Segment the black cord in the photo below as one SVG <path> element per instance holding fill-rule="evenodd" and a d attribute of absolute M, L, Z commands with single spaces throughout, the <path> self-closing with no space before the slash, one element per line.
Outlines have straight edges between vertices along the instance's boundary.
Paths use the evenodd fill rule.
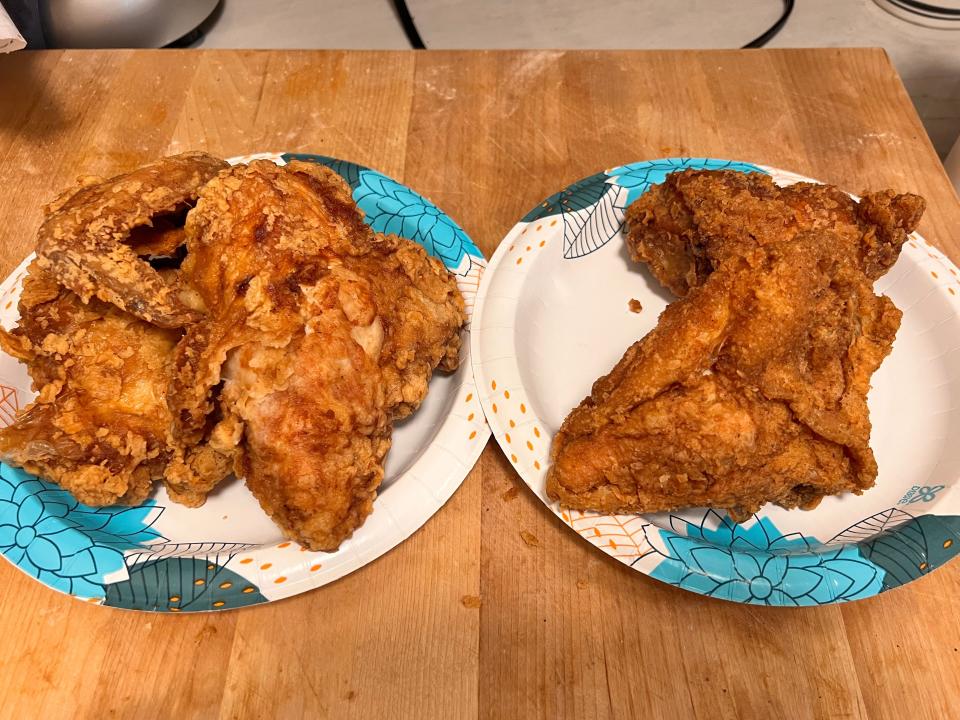
<path fill-rule="evenodd" d="M 411 45 L 415 49 L 427 49 L 418 31 L 405 1 L 406 0 L 394 0 L 394 5 L 404 31 Z"/>
<path fill-rule="evenodd" d="M 400 21 L 409 42 L 414 49 L 427 49 L 418 31 L 405 0 L 394 0 L 394 5 Z M 779 18 L 769 29 L 749 43 L 743 46 L 744 49 L 761 48 L 777 35 L 786 23 L 792 13 L 796 0 L 783 0 L 784 6 L 783 12 Z"/>
<path fill-rule="evenodd" d="M 932 5 L 914 0 L 890 0 L 894 5 L 900 7 L 908 12 L 930 18 L 950 20 L 956 19 L 960 19 L 960 9 Z"/>
<path fill-rule="evenodd" d="M 790 16 L 794 8 L 795 0 L 783 0 L 784 8 L 783 12 L 780 17 L 769 29 L 749 43 L 743 46 L 743 49 L 748 49 L 761 48 L 777 35 L 786 23 Z"/>

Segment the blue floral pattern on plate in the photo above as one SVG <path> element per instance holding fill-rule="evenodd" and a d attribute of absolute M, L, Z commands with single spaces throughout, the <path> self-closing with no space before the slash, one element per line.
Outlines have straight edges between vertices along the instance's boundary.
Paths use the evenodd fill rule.
<path fill-rule="evenodd" d="M 400 235 L 419 243 L 432 255 L 441 259 L 449 270 L 459 268 L 463 258 L 467 256 L 482 257 L 481 253 L 457 224 L 430 201 L 412 190 L 374 170 L 361 170 L 360 183 L 353 195 L 360 209 L 364 211 L 368 223 L 377 232 Z"/>
<path fill-rule="evenodd" d="M 867 532 L 873 529 L 879 516 L 885 519 L 896 513 L 908 519 L 894 529 L 870 535 L 858 543 L 859 552 L 871 561 L 884 568 L 886 572 L 883 582 L 884 590 L 891 589 L 918 579 L 955 557 L 960 551 L 960 517 L 949 515 L 925 515 L 914 517 L 894 507 L 882 513 L 868 518 L 849 530 L 856 530 L 860 524 L 867 525 Z"/>
<path fill-rule="evenodd" d="M 747 163 L 707 158 L 670 158 L 660 160 L 631 163 L 607 171 L 606 175 L 621 187 L 628 188 L 628 194 L 624 205 L 629 205 L 653 185 L 662 183 L 670 173 L 687 169 L 712 170 L 732 170 L 746 173 L 753 172 L 767 174 L 764 170 L 757 166 Z"/>
<path fill-rule="evenodd" d="M 856 546 L 844 546 L 822 550 L 811 550 L 821 544 L 816 539 L 798 534 L 782 535 L 768 518 L 755 519 L 749 526 L 734 523 L 728 518 L 709 510 L 699 525 L 678 519 L 687 526 L 683 535 L 649 525 L 644 532 L 659 532 L 661 544 L 648 536 L 654 551 L 665 557 L 651 572 L 651 576 L 687 590 L 735 602 L 769 605 L 817 605 L 861 599 L 877 594 L 883 587 L 884 570 L 862 556 Z M 668 550 L 666 555 L 656 548 L 662 544 Z"/>
<path fill-rule="evenodd" d="M 142 506 L 92 508 L 78 503 L 71 494 L 55 485 L 38 479 L 22 470 L 0 463 L 0 553 L 26 573 L 63 592 L 84 597 L 104 597 L 105 576 L 125 568 L 124 551 L 164 539 L 151 526 L 161 511 L 150 502 Z"/>

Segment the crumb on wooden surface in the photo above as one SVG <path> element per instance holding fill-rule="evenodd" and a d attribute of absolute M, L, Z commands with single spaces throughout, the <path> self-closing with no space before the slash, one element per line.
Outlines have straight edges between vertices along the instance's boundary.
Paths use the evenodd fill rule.
<path fill-rule="evenodd" d="M 520 535 L 523 540 L 528 546 L 535 547 L 539 547 L 539 539 L 533 534 L 525 530 L 520 531 Z"/>
<path fill-rule="evenodd" d="M 638 313 L 642 312 L 642 305 L 638 299 L 631 298 L 628 303 L 629 310 L 634 313 Z"/>
<path fill-rule="evenodd" d="M 461 602 L 464 607 L 470 609 L 476 609 L 481 607 L 482 602 L 480 596 L 470 595 L 466 595 L 461 598 Z"/>
<path fill-rule="evenodd" d="M 582 590 L 588 587 L 588 585 L 589 585 L 587 581 L 583 579 L 578 579 L 576 582 L 576 586 L 578 590 Z"/>
<path fill-rule="evenodd" d="M 501 494 L 502 501 L 509 502 L 515 499 L 518 495 L 519 491 L 518 487 L 514 485 Z"/>

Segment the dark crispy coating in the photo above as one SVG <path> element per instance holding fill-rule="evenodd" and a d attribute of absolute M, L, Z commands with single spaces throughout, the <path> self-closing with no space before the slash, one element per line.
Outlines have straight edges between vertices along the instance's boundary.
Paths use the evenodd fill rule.
<path fill-rule="evenodd" d="M 390 445 L 390 421 L 411 412 L 421 402 L 434 367 L 456 368 L 460 326 L 464 323 L 463 301 L 452 279 L 439 263 L 410 241 L 376 235 L 365 225 L 343 179 L 320 165 L 294 162 L 282 168 L 267 162 L 255 162 L 223 174 L 205 187 L 187 222 L 188 252 L 182 272 L 209 312 L 208 318 L 189 328 L 175 355 L 175 376 L 168 396 L 174 416 L 174 434 L 187 448 L 208 433 L 210 413 L 218 406 L 237 448 L 237 469 L 265 510 L 288 535 L 311 549 L 334 550 L 368 515 L 383 474 L 383 458 Z M 173 487 L 182 500 L 197 502 L 210 490 L 183 468 Z M 212 392 L 222 382 L 219 402 Z"/>
<path fill-rule="evenodd" d="M 88 178 L 77 188 L 66 192 L 47 207 L 47 217 L 38 234 L 39 267 L 49 272 L 62 284 L 86 300 L 96 297 L 153 324 L 163 327 L 180 327 L 200 318 L 199 310 L 184 303 L 176 284 L 167 283 L 139 255 L 161 254 L 170 250 L 176 235 L 162 232 L 148 237 L 146 248 L 138 251 L 127 244 L 137 229 L 158 223 L 164 231 L 169 224 L 165 218 L 180 215 L 194 201 L 201 187 L 227 165 L 224 161 L 204 153 L 184 153 L 142 167 L 135 171 L 106 180 Z"/>
<path fill-rule="evenodd" d="M 769 501 L 788 507 L 812 508 L 826 495 L 867 490 L 875 482 L 877 467 L 869 444 L 870 426 L 866 400 L 872 374 L 889 352 L 902 315 L 888 298 L 873 295 L 872 280 L 889 268 L 922 212 L 922 199 L 885 192 L 867 196 L 861 205 L 845 203 L 834 188 L 809 185 L 778 191 L 758 176 L 686 171 L 641 197 L 628 211 L 631 250 L 671 289 L 686 296 L 666 308 L 656 329 L 630 348 L 610 374 L 596 381 L 591 394 L 568 416 L 554 440 L 547 492 L 567 507 L 614 512 L 658 512 L 699 505 L 727 509 L 735 519 L 743 519 Z"/>
<path fill-rule="evenodd" d="M 922 197 L 909 194 L 898 195 L 889 190 L 876 193 L 866 193 L 859 204 L 836 187 L 802 182 L 780 189 L 769 176 L 757 173 L 687 170 L 669 175 L 663 184 L 655 186 L 629 206 L 626 215 L 628 228 L 627 243 L 633 260 L 646 262 L 659 281 L 680 297 L 703 283 L 706 277 L 728 257 L 752 258 L 767 245 L 784 242 L 807 230 L 829 231 L 859 257 L 864 272 L 873 280 L 884 274 L 895 262 L 911 228 L 915 228 L 925 207 Z"/>

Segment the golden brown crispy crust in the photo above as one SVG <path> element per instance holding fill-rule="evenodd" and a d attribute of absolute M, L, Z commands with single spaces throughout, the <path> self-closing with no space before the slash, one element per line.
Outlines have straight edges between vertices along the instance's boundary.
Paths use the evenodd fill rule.
<path fill-rule="evenodd" d="M 426 394 L 428 382 L 435 367 L 448 372 L 458 368 L 461 339 L 459 331 L 466 321 L 464 301 L 453 277 L 438 259 L 429 257 L 422 246 L 400 237 L 376 235 L 371 253 L 358 257 L 345 259 L 344 265 L 368 280 L 383 330 L 384 340 L 381 359 L 387 406 L 392 420 L 402 419 L 416 410 Z"/>
<path fill-rule="evenodd" d="M 21 317 L 18 328 L 0 335 L 2 348 L 27 363 L 38 398 L 20 413 L 13 424 L 0 430 L 0 458 L 61 485 L 81 501 L 89 505 L 136 504 L 147 497 L 155 480 L 162 476 L 168 453 L 166 440 L 170 419 L 164 396 L 168 379 L 167 362 L 180 332 L 155 327 L 96 299 L 86 304 L 33 263 L 28 270 L 19 306 Z"/>
<path fill-rule="evenodd" d="M 163 327 L 180 327 L 198 319 L 199 312 L 183 303 L 176 284 L 168 284 L 127 243 L 132 231 L 152 223 L 167 214 L 177 214 L 194 201 L 201 187 L 227 165 L 224 161 L 204 153 L 183 153 L 142 167 L 132 172 L 106 180 L 88 179 L 77 188 L 66 192 L 48 206 L 46 219 L 38 234 L 38 265 L 86 301 L 95 296 L 153 324 Z M 167 249 L 172 238 L 166 236 L 159 244 Z M 143 254 L 150 254 L 156 248 L 148 248 Z"/>
<path fill-rule="evenodd" d="M 826 495 L 849 491 L 859 493 L 873 485 L 878 468 L 869 446 L 870 426 L 866 400 L 872 375 L 890 349 L 902 315 L 888 298 L 874 296 L 871 282 L 891 265 L 907 234 L 917 225 L 922 199 L 888 192 L 867 195 L 862 206 L 846 202 L 835 188 L 808 185 L 781 192 L 760 177 L 718 172 L 686 173 L 678 180 L 673 176 L 629 208 L 632 252 L 649 262 L 657 278 L 685 297 L 667 307 L 654 331 L 630 348 L 611 373 L 597 381 L 590 396 L 568 415 L 554 441 L 547 493 L 567 507 L 613 512 L 657 512 L 696 506 L 724 508 L 740 520 L 768 502 L 810 509 Z"/>
<path fill-rule="evenodd" d="M 726 171 L 687 170 L 669 175 L 662 184 L 651 188 L 627 209 L 627 245 L 634 260 L 645 262 L 659 281 L 680 297 L 703 282 L 712 271 L 728 258 L 764 257 L 756 252 L 768 245 L 783 242 L 806 230 L 829 231 L 856 254 L 866 275 L 875 280 L 893 265 L 909 232 L 916 226 L 926 204 L 920 196 L 892 192 L 866 193 L 859 204 L 834 186 L 804 183 L 779 188 L 767 174 Z"/>
<path fill-rule="evenodd" d="M 348 309 L 353 301 L 370 302 L 369 287 L 357 276 L 336 269 L 311 287 L 307 300 L 311 317 L 306 333 L 298 334 L 282 349 L 250 341 L 232 353 L 225 369 L 224 406 L 243 420 L 245 429 L 243 451 L 238 470 L 264 509 L 287 534 L 313 550 L 335 550 L 372 511 L 372 504 L 383 476 L 383 459 L 390 445 L 390 426 L 385 404 L 382 374 L 378 366 L 380 347 L 375 342 L 365 348 L 355 341 L 355 332 L 370 327 L 366 315 L 349 319 Z M 340 298 L 345 292 L 351 297 L 345 302 Z"/>
<path fill-rule="evenodd" d="M 164 473 L 171 455 L 169 431 L 172 422 L 165 396 L 170 379 L 169 359 L 181 333 L 164 327 L 179 325 L 200 316 L 181 303 L 175 270 L 158 273 L 138 257 L 172 256 L 183 242 L 183 220 L 200 187 L 227 164 L 204 153 L 186 153 L 108 180 L 87 177 L 48 205 L 38 239 L 38 258 L 29 268 L 20 301 L 20 321 L 15 331 L 0 333 L 0 346 L 26 363 L 39 398 L 19 414 L 13 425 L 0 431 L 0 452 L 5 460 L 60 484 L 83 502 L 93 505 L 141 502 Z M 212 485 L 231 471 L 231 465 L 206 444 L 192 450 L 203 462 L 196 472 Z"/>
<path fill-rule="evenodd" d="M 282 168 L 264 161 L 227 171 L 204 187 L 187 223 L 188 251 L 182 270 L 189 286 L 209 310 L 207 318 L 188 328 L 174 356 L 175 373 L 168 395 L 174 421 L 173 437 L 186 449 L 209 435 L 209 415 L 217 411 L 232 431 L 223 433 L 236 447 L 236 468 L 266 511 L 287 535 L 313 550 L 334 550 L 368 515 L 383 475 L 383 459 L 390 445 L 390 422 L 413 411 L 425 395 L 429 377 L 437 365 L 453 370 L 458 361 L 459 331 L 464 321 L 463 300 L 446 270 L 415 244 L 398 238 L 377 236 L 366 226 L 345 182 L 327 167 L 295 161 Z M 172 462 L 167 487 L 181 500 L 201 499 L 207 491 L 182 460 Z M 222 382 L 219 399 L 212 391 Z"/>
<path fill-rule="evenodd" d="M 349 253 L 359 253 L 372 242 L 373 233 L 363 222 L 343 180 L 329 169 L 312 163 L 291 163 L 284 169 L 268 161 L 255 161 L 246 166 L 235 166 L 205 187 L 187 221 L 188 255 L 181 269 L 190 289 L 209 310 L 209 320 L 191 326 L 177 351 L 169 397 L 175 420 L 174 433 L 188 442 L 199 437 L 213 407 L 212 390 L 220 381 L 220 370 L 229 351 L 247 341 L 268 337 L 281 346 L 303 325 L 300 315 L 301 285 L 314 284 L 326 271 L 328 261 Z"/>
<path fill-rule="evenodd" d="M 232 469 L 243 476 L 265 510 L 289 536 L 314 549 L 335 550 L 371 512 L 390 444 L 391 422 L 412 412 L 421 403 L 434 368 L 457 368 L 465 305 L 452 276 L 419 246 L 404 239 L 375 235 L 365 223 L 344 180 L 324 166 L 294 162 L 283 168 L 265 161 L 227 169 L 201 189 L 196 207 L 185 215 L 180 205 L 142 199 L 143 188 L 199 187 L 195 178 L 188 181 L 178 158 L 164 164 L 109 181 L 88 179 L 79 193 L 61 196 L 49 209 L 55 218 L 44 225 L 55 239 L 25 279 L 19 328 L 0 334 L 0 347 L 26 362 L 40 396 L 10 428 L 0 431 L 0 455 L 62 485 L 92 505 L 141 501 L 161 476 L 173 500 L 195 507 Z M 75 276 L 66 262 L 55 265 L 65 282 L 90 283 L 104 266 L 96 264 L 94 239 L 135 257 L 171 257 L 187 239 L 187 256 L 180 269 L 153 273 L 165 289 L 177 288 L 176 302 L 207 312 L 191 314 L 184 330 L 158 327 L 90 294 L 84 299 L 62 285 L 48 268 L 63 248 L 84 270 Z M 159 323 L 171 324 L 170 296 L 135 278 L 123 297 L 106 296 Z M 105 209 L 112 219 L 103 227 L 94 208 Z"/>

